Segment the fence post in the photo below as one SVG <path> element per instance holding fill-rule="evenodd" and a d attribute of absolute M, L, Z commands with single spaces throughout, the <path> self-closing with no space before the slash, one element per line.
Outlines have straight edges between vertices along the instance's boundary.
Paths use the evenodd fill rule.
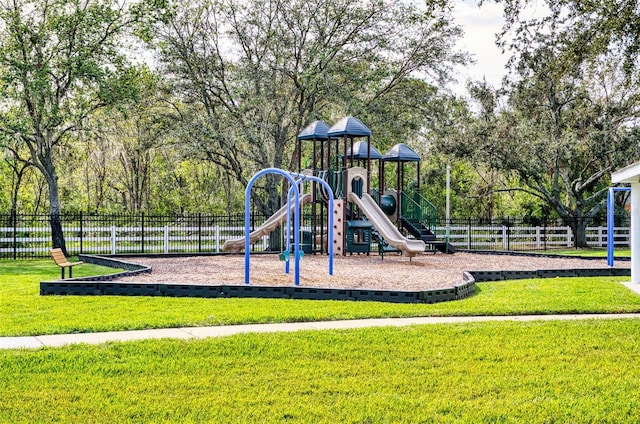
<path fill-rule="evenodd" d="M 164 252 L 165 254 L 169 253 L 169 229 L 168 225 L 165 225 L 164 230 Z"/>
<path fill-rule="evenodd" d="M 540 249 L 541 245 L 541 241 L 540 226 L 536 226 L 536 232 L 535 239 L 536 239 L 535 246 L 536 244 L 536 249 Z"/>
<path fill-rule="evenodd" d="M 220 229 L 219 225 L 216 225 L 215 228 L 215 248 L 217 253 L 221 252 L 220 251 Z"/>
<path fill-rule="evenodd" d="M 567 247 L 571 247 L 571 227 L 569 226 L 567 226 Z"/>
<path fill-rule="evenodd" d="M 508 250 L 507 247 L 507 229 L 506 225 L 503 224 L 502 227 L 502 246 L 503 250 Z"/>
<path fill-rule="evenodd" d="M 470 250 L 471 250 L 471 219 L 469 216 L 468 220 L 467 231 L 467 249 Z"/>
<path fill-rule="evenodd" d="M 111 230 L 111 254 L 114 255 L 116 254 L 116 226 L 112 225 Z"/>
<path fill-rule="evenodd" d="M 598 226 L 597 231 L 598 229 L 598 239 L 597 246 L 598 248 L 602 247 L 603 241 L 603 231 L 602 226 Z"/>
<path fill-rule="evenodd" d="M 144 210 L 141 214 L 141 249 L 142 253 L 145 253 L 145 215 Z"/>
<path fill-rule="evenodd" d="M 198 213 L 198 252 L 202 252 L 202 224 L 201 213 Z"/>
<path fill-rule="evenodd" d="M 80 211 L 79 216 L 79 220 L 80 236 L 79 234 L 80 242 L 80 254 L 84 253 L 83 250 L 83 215 L 82 211 Z"/>
<path fill-rule="evenodd" d="M 16 260 L 17 258 L 17 212 L 13 210 L 13 259 Z"/>

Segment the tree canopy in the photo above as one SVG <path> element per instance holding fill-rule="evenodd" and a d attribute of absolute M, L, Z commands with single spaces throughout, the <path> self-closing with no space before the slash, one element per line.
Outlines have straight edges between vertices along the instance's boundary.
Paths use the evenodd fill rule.
<path fill-rule="evenodd" d="M 622 61 L 622 68 L 627 77 L 637 71 L 637 61 L 640 50 L 640 9 L 636 0 L 545 0 L 541 3 L 548 8 L 549 13 L 539 18 L 524 18 L 522 12 L 527 5 L 537 4 L 532 0 L 494 0 L 504 6 L 505 25 L 501 34 L 501 46 L 520 52 L 513 59 L 517 61 L 520 55 L 525 55 L 538 49 L 554 47 L 562 52 L 557 61 L 565 68 L 580 67 L 586 63 L 596 61 L 601 57 L 616 52 Z M 555 37 L 547 37 L 552 32 Z M 480 0 L 480 5 L 487 0 Z"/>
<path fill-rule="evenodd" d="M 135 88 L 130 82 L 131 72 L 122 48 L 123 36 L 137 18 L 139 10 L 127 8 L 125 3 L 106 0 L 3 0 L 0 4 L 0 94 L 3 99 L 0 111 L 0 132 L 4 147 L 11 150 L 16 158 L 35 167 L 46 179 L 54 247 L 66 247 L 59 220 L 60 206 L 57 166 L 59 148 L 70 139 L 84 119 L 97 110 L 135 94 Z"/>
<path fill-rule="evenodd" d="M 498 41 L 511 56 L 508 78 L 500 88 L 472 81 L 466 100 L 442 89 L 456 65 L 469 63 L 469 57 L 455 48 L 462 31 L 452 19 L 453 1 L 329 0 L 196 0 L 187 3 L 174 0 L 0 0 L 0 140 L 1 152 L 0 179 L 7 188 L 0 197 L 0 206 L 16 213 L 49 207 L 55 246 L 65 246 L 58 218 L 61 211 L 178 213 L 240 210 L 247 180 L 259 169 L 274 167 L 296 170 L 299 158 L 308 163 L 310 148 L 297 149 L 296 136 L 307 124 L 319 118 L 330 124 L 347 115 L 356 116 L 373 131 L 373 144 L 381 151 L 401 141 L 413 146 L 427 164 L 420 187 L 444 208 L 444 169 L 452 164 L 455 215 L 491 218 L 514 212 L 523 216 L 560 217 L 575 230 L 577 244 L 583 244 L 583 228 L 601 213 L 611 171 L 638 159 L 640 98 L 638 66 L 639 11 L 635 1 L 543 1 L 550 14 L 529 20 L 521 11 L 529 0 L 500 0 L 507 21 Z M 252 201 L 264 215 L 281 206 L 282 191 L 279 176 L 261 179 Z M 410 169 L 406 178 L 416 178 Z"/>
<path fill-rule="evenodd" d="M 476 85 L 470 90 L 481 106 L 481 114 L 470 135 L 471 142 L 450 143 L 447 148 L 459 157 L 473 156 L 492 168 L 517 175 L 518 179 L 513 186 L 504 189 L 528 191 L 542 201 L 574 230 L 575 242 L 578 246 L 586 246 L 585 229 L 589 222 L 603 211 L 610 172 L 640 158 L 637 133 L 634 129 L 640 117 L 640 75 L 628 65 L 638 61 L 633 45 L 637 42 L 637 34 L 629 33 L 617 40 L 614 35 L 623 27 L 632 32 L 637 21 L 629 17 L 639 10 L 627 10 L 629 5 L 624 2 L 620 15 L 614 16 L 611 2 L 549 2 L 550 14 L 542 18 L 520 20 L 520 8 L 525 2 L 517 1 L 504 1 L 507 22 L 501 43 L 512 52 L 510 65 L 513 72 L 501 91 L 508 99 L 507 107 L 496 109 L 498 93 L 485 86 Z M 596 35 L 587 43 L 590 34 L 598 29 L 607 33 Z M 508 38 L 508 30 L 513 30 L 513 38 Z"/>
<path fill-rule="evenodd" d="M 296 134 L 315 118 L 333 122 L 345 115 L 365 115 L 373 120 L 392 122 L 396 117 L 411 116 L 411 107 L 429 92 L 429 86 L 411 84 L 411 80 L 420 77 L 435 82 L 445 80 L 454 64 L 465 62 L 465 56 L 453 48 L 461 30 L 453 24 L 446 2 L 429 1 L 420 6 L 414 3 L 380 0 L 296 1 L 253 0 L 242 2 L 227 0 L 197 0 L 186 7 L 169 4 L 161 20 L 154 25 L 153 44 L 159 49 L 162 67 L 175 83 L 176 93 L 194 108 L 198 118 L 185 123 L 195 154 L 213 162 L 244 186 L 253 172 L 266 167 L 291 168 L 300 152 L 294 150 Z M 409 128 L 386 125 L 378 140 L 405 138 Z M 266 187 L 270 195 L 264 208 L 265 212 L 278 207 L 275 179 L 270 179 Z M 413 115 L 414 126 L 420 126 L 425 117 Z"/>

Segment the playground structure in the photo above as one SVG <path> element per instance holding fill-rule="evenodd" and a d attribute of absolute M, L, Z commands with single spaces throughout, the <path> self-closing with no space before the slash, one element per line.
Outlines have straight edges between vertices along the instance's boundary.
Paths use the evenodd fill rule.
<path fill-rule="evenodd" d="M 322 121 L 315 121 L 302 130 L 297 138 L 299 157 L 298 166 L 300 175 L 307 174 L 315 178 L 308 178 L 311 188 L 309 193 L 302 194 L 294 206 L 289 202 L 270 217 L 263 225 L 251 232 L 245 228 L 246 237 L 225 242 L 223 251 L 239 253 L 242 249 L 248 250 L 250 245 L 284 224 L 284 217 L 292 213 L 309 218 L 310 222 L 304 226 L 304 252 L 311 253 L 345 254 L 362 253 L 370 254 L 371 245 L 377 242 L 380 253 L 396 251 L 408 257 L 413 257 L 424 252 L 428 246 L 446 253 L 454 253 L 454 248 L 445 240 L 438 240 L 434 233 L 437 217 L 436 208 L 420 195 L 420 156 L 404 143 L 396 144 L 383 155 L 370 143 L 371 131 L 360 121 L 353 117 L 345 117 L 330 127 Z M 417 163 L 417 183 L 410 185 L 410 189 L 405 188 L 405 166 L 407 162 Z M 385 189 L 385 166 L 396 162 L 396 189 Z M 302 156 L 308 157 L 306 169 L 302 170 Z M 330 229 L 325 225 L 330 215 L 334 218 Z M 377 180 L 379 188 L 371 188 L 371 180 Z M 294 241 L 294 249 L 299 247 L 299 241 Z M 371 165 L 378 161 L 377 168 Z M 292 252 L 297 261 L 297 252 Z M 329 229 L 333 230 L 333 235 L 329 234 Z M 311 149 L 305 149 L 310 143 Z M 284 239 L 289 243 L 290 237 Z"/>

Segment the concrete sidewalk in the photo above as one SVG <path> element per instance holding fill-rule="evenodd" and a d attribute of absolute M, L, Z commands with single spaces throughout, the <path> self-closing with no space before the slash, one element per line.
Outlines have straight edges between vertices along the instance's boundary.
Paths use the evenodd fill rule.
<path fill-rule="evenodd" d="M 189 327 L 162 329 L 55 335 L 15 337 L 0 337 L 0 349 L 55 347 L 78 343 L 93 344 L 167 338 L 184 339 L 201 339 L 228 336 L 245 333 L 257 333 L 290 332 L 304 330 L 328 330 L 379 327 L 389 326 L 398 327 L 413 325 L 444 324 L 497 321 L 549 321 L 553 320 L 568 321 L 592 319 L 605 319 L 640 318 L 640 313 L 630 314 L 598 314 L 499 316 L 442 317 L 391 318 L 293 323 L 218 326 L 206 327 Z"/>

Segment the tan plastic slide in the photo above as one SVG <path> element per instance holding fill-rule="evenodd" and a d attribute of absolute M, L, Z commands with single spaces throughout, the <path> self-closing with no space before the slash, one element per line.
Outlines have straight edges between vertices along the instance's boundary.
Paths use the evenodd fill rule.
<path fill-rule="evenodd" d="M 286 221 L 287 206 L 286 205 L 277 211 L 262 225 L 250 233 L 250 242 L 254 243 L 262 237 L 270 233 Z M 238 253 L 244 250 L 245 244 L 245 239 L 243 236 L 242 238 L 225 241 L 222 250 L 226 252 L 234 253 Z M 303 206 L 311 201 L 312 197 L 311 193 L 306 193 L 300 197 L 300 206 Z M 291 206 L 291 210 L 294 210 L 295 205 L 292 202 Z"/>
<path fill-rule="evenodd" d="M 408 239 L 402 235 L 393 223 L 389 219 L 379 207 L 372 197 L 368 193 L 363 193 L 362 198 L 359 197 L 353 192 L 349 194 L 349 201 L 357 205 L 374 227 L 389 245 L 399 250 L 408 257 L 412 257 L 425 252 L 425 243 L 421 240 Z"/>

